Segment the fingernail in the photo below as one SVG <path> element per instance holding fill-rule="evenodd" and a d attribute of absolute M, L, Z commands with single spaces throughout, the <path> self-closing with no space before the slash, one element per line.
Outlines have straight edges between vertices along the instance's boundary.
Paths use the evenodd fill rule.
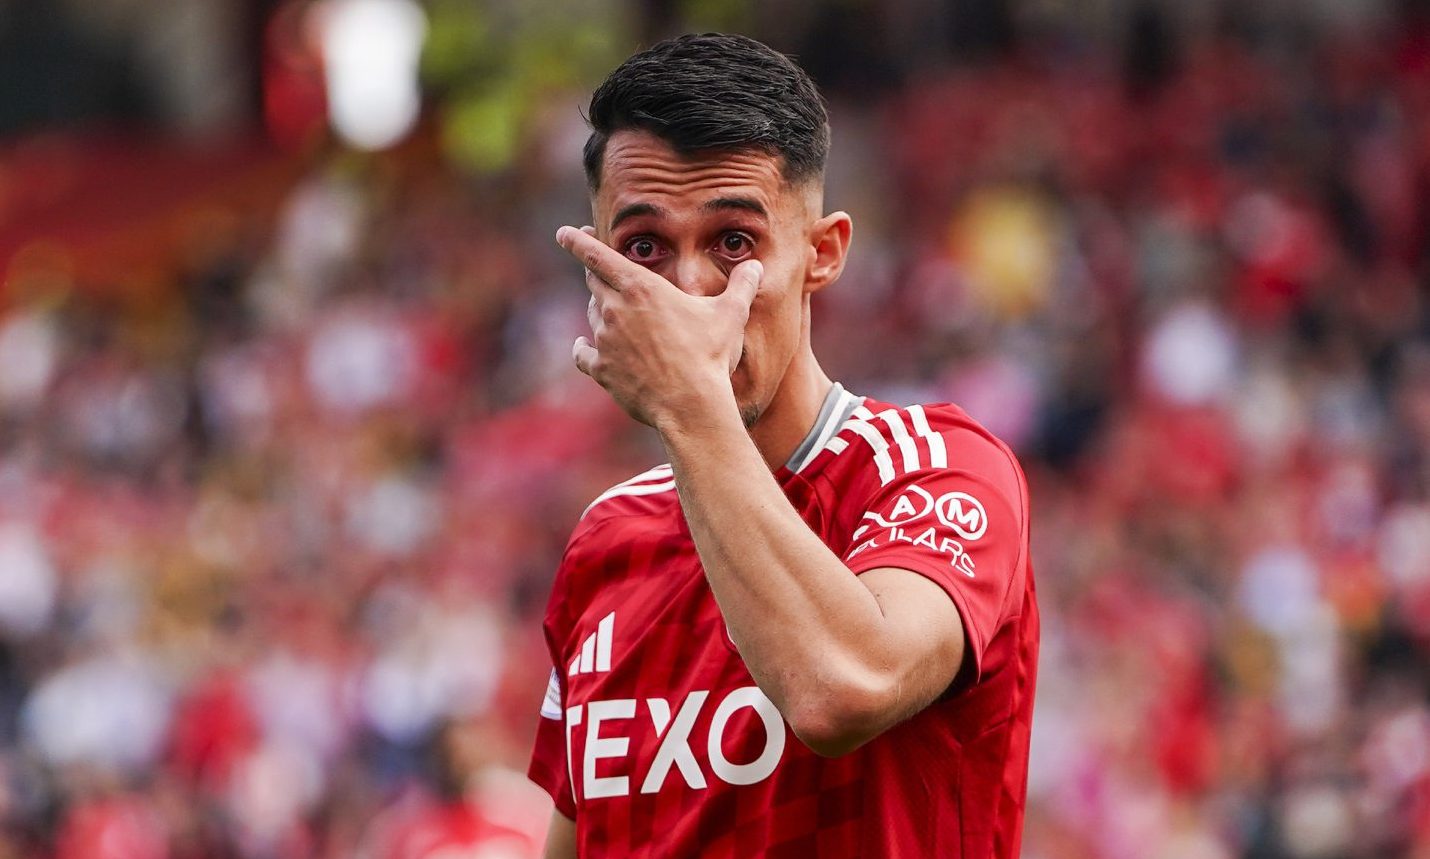
<path fill-rule="evenodd" d="M 571 228 L 568 226 L 561 226 L 556 232 L 555 236 L 557 243 L 565 246 L 567 242 L 567 233 Z"/>
<path fill-rule="evenodd" d="M 763 264 L 758 260 L 753 260 L 751 263 L 751 267 L 753 271 L 753 277 L 757 280 L 762 279 L 763 273 Z"/>

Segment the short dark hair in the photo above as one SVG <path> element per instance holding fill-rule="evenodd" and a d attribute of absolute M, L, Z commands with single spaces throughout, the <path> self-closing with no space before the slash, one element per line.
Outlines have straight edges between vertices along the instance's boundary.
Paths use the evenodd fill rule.
<path fill-rule="evenodd" d="M 681 155 L 755 150 L 782 157 L 782 178 L 790 184 L 822 175 L 830 141 L 826 106 L 813 80 L 793 60 L 762 43 L 746 36 L 711 33 L 687 35 L 664 41 L 630 57 L 608 76 L 592 95 L 587 119 L 593 131 L 584 148 L 583 161 L 588 184 L 593 190 L 599 187 L 604 154 L 609 137 L 619 130 L 633 129 L 648 131 L 668 143 Z"/>

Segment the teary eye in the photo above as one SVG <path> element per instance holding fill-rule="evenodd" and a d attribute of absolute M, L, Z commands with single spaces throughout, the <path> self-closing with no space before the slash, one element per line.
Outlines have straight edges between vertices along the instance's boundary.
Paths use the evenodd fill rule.
<path fill-rule="evenodd" d="M 625 255 L 636 262 L 645 262 L 653 260 L 658 256 L 659 248 L 655 241 L 649 238 L 637 237 L 626 244 Z"/>
<path fill-rule="evenodd" d="M 753 249 L 753 243 L 749 237 L 742 233 L 736 232 L 724 233 L 719 242 L 719 247 L 722 252 L 732 256 L 737 256 L 748 253 Z"/>

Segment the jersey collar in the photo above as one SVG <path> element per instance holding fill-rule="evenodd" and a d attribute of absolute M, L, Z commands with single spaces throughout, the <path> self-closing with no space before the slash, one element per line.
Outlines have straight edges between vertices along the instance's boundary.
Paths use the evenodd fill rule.
<path fill-rule="evenodd" d="M 796 474 L 803 470 L 824 448 L 864 399 L 846 391 L 840 383 L 835 382 L 825 398 L 812 429 L 796 448 L 785 465 L 786 470 Z"/>

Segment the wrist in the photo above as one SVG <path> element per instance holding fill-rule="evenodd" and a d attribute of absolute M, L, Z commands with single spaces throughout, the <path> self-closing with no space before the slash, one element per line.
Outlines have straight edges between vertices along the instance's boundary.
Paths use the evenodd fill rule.
<path fill-rule="evenodd" d="M 743 433 L 745 429 L 732 389 L 722 386 L 669 407 L 661 414 L 653 416 L 652 425 L 667 444 L 678 443 L 685 438 L 736 429 Z"/>

